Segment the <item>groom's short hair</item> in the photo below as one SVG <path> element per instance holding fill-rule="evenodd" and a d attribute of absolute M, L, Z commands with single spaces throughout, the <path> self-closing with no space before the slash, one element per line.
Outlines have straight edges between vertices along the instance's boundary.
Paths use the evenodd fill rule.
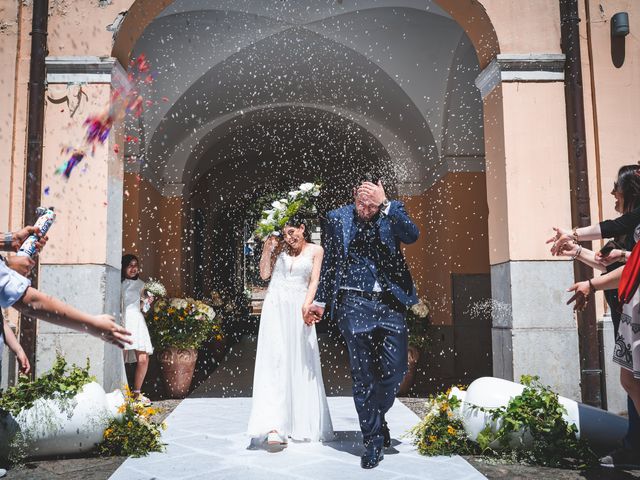
<path fill-rule="evenodd" d="M 357 188 L 361 185 L 366 182 L 369 182 L 375 184 L 379 184 L 377 183 L 383 179 L 380 176 L 376 174 L 371 172 L 368 172 L 363 174 L 358 177 L 358 180 L 354 187 Z"/>

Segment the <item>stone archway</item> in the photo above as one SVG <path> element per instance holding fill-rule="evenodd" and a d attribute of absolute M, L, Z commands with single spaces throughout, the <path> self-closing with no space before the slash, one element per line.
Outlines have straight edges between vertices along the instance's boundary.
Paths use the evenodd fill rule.
<path fill-rule="evenodd" d="M 185 245 L 176 240 L 182 232 L 189 231 L 188 200 L 193 177 L 209 167 L 202 160 L 223 137 L 224 128 L 235 128 L 248 118 L 268 106 L 271 112 L 304 108 L 327 112 L 349 120 L 375 136 L 399 165 L 414 164 L 412 168 L 397 168 L 404 181 L 400 193 L 411 209 L 418 214 L 424 231 L 433 231 L 432 225 L 457 224 L 461 228 L 442 229 L 447 234 L 430 236 L 429 243 L 408 249 L 408 255 L 418 259 L 425 258 L 425 251 L 436 252 L 440 262 L 416 268 L 444 274 L 422 283 L 421 289 L 431 295 L 441 344 L 436 347 L 437 351 L 454 352 L 457 333 L 452 323 L 454 290 L 467 287 L 454 286 L 451 275 L 482 274 L 488 282 L 490 243 L 499 236 L 486 234 L 487 211 L 486 200 L 500 202 L 503 197 L 487 194 L 484 171 L 481 106 L 478 110 L 478 125 L 465 129 L 472 132 L 472 139 L 463 139 L 473 147 L 458 148 L 455 141 L 443 142 L 447 131 L 462 132 L 453 117 L 440 121 L 445 104 L 440 104 L 439 96 L 446 97 L 446 109 L 464 113 L 462 99 L 445 96 L 446 91 L 466 90 L 480 99 L 472 80 L 498 46 L 485 38 L 496 39 L 485 12 L 476 1 L 469 4 L 478 13 L 468 22 L 473 26 L 473 38 L 467 38 L 451 13 L 461 16 L 461 10 L 453 2 L 433 14 L 429 24 L 455 40 L 452 57 L 438 63 L 434 69 L 446 72 L 439 81 L 431 72 L 427 83 L 442 82 L 442 92 L 419 101 L 421 86 L 413 89 L 390 76 L 392 65 L 356 54 L 358 45 L 338 45 L 335 40 L 327 41 L 326 34 L 295 27 L 278 30 L 246 47 L 250 55 L 230 52 L 210 65 L 196 64 L 198 72 L 184 81 L 186 88 L 169 96 L 168 107 L 154 120 L 149 121 L 146 156 L 153 159 L 147 171 L 129 172 L 129 200 L 149 198 L 160 205 L 159 211 L 170 212 L 172 216 L 148 262 L 152 269 L 170 268 L 174 273 L 169 277 L 175 285 L 185 285 L 184 273 L 190 271 L 182 256 Z M 178 9 L 163 12 L 172 2 L 147 3 L 139 0 L 132 7 L 117 36 L 113 52 L 125 64 L 135 51 L 149 53 L 156 39 L 188 16 Z M 307 74 L 302 58 L 294 49 L 295 42 L 324 47 L 317 52 L 327 58 L 322 65 L 337 65 L 345 71 L 332 76 L 324 72 Z M 472 361 L 457 366 L 453 355 L 447 355 L 446 361 L 440 361 L 438 376 L 454 381 L 462 379 L 455 369 L 473 376 Z M 275 78 L 286 77 L 286 71 L 277 70 L 284 65 L 297 72 L 296 79 L 302 92 L 320 92 L 308 99 Z M 474 246 L 463 259 L 451 248 L 456 238 L 474 239 Z M 463 60 L 474 67 L 457 73 L 468 81 L 466 86 L 457 85 L 448 71 Z M 358 83 L 356 91 L 334 81 L 332 77 L 347 77 L 350 70 Z M 394 6 L 389 19 L 404 20 L 418 14 L 416 8 L 403 12 Z M 175 70 L 185 77 L 183 65 L 189 65 L 190 49 L 181 50 Z M 208 101 L 206 108 L 197 101 L 214 84 L 218 98 Z M 356 92 L 369 99 L 377 108 L 365 107 L 349 99 Z M 202 15 L 197 19 L 207 25 L 224 20 L 225 16 Z M 456 203 L 474 211 L 475 224 L 467 222 Z M 484 346 L 490 345 L 489 324 L 484 326 Z M 252 83 L 251 75 L 239 72 L 253 73 L 269 90 Z M 382 11 L 377 7 L 364 11 L 373 17 Z M 141 189 L 131 174 L 143 177 Z M 144 229 L 138 233 L 139 240 L 150 235 Z M 172 265 L 160 267 L 168 262 L 161 257 L 172 257 Z M 500 129 L 500 123 L 489 122 L 491 128 Z M 482 45 L 482 53 L 469 45 Z M 223 112 L 211 117 L 207 111 Z M 381 84 L 386 91 L 374 92 Z M 490 349 L 479 356 L 491 355 Z M 255 99 L 253 103 L 244 101 L 250 97 Z M 492 165 L 501 164 L 497 157 Z"/>

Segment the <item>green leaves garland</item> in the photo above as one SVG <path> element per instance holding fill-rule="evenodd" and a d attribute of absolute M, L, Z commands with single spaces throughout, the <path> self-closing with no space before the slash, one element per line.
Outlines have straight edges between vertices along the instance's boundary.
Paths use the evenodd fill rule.
<path fill-rule="evenodd" d="M 420 454 L 429 456 L 434 455 L 482 455 L 490 458 L 519 462 L 525 464 L 565 468 L 583 468 L 594 463 L 597 457 L 584 441 L 577 438 L 577 428 L 574 424 L 569 425 L 563 416 L 567 412 L 560 402 L 556 393 L 540 382 L 538 377 L 523 375 L 520 382 L 526 387 L 521 394 L 510 399 L 506 406 L 493 409 L 476 408 L 489 414 L 492 421 L 478 436 L 477 443 L 471 441 L 464 432 L 462 421 L 457 412 L 461 402 L 456 396 L 450 396 L 450 391 L 429 397 L 427 404 L 427 413 L 421 422 L 409 432 Z M 529 437 L 530 442 L 527 446 L 522 440 L 523 436 Z"/>
<path fill-rule="evenodd" d="M 68 367 L 65 359 L 57 354 L 54 364 L 50 370 L 38 378 L 32 381 L 29 377 L 21 375 L 16 386 L 8 388 L 0 397 L 0 410 L 5 410 L 15 417 L 24 409 L 32 408 L 36 399 L 58 399 L 63 400 L 72 398 L 88 383 L 95 381 L 95 377 L 89 374 L 89 358 L 85 367 L 81 368 L 75 365 Z"/>

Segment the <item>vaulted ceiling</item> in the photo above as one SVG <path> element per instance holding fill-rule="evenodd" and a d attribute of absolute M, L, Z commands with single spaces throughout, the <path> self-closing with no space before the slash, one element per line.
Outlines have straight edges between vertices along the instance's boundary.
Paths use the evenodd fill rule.
<path fill-rule="evenodd" d="M 370 151 L 384 151 L 394 165 L 398 183 L 420 187 L 437 177 L 445 157 L 481 157 L 483 153 L 482 102 L 473 82 L 479 71 L 476 53 L 460 26 L 430 0 L 362 0 L 343 5 L 341 1 L 299 0 L 295 2 L 256 0 L 180 0 L 171 4 L 149 25 L 135 47 L 134 56 L 144 53 L 157 73 L 154 83 L 142 93 L 155 102 L 137 119 L 131 119 L 128 129 L 137 131 L 143 142 L 129 145 L 127 154 L 144 154 L 143 174 L 161 188 L 171 190 L 171 185 L 190 184 L 206 172 L 243 154 L 238 146 L 272 145 L 274 135 L 281 139 L 280 145 L 269 150 L 268 155 L 290 156 L 293 161 L 322 161 L 323 149 L 291 138 L 317 138 L 320 144 L 342 143 L 345 158 L 365 138 L 372 143 Z M 341 155 L 338 147 L 331 155 Z M 337 129 L 348 133 L 338 136 Z"/>

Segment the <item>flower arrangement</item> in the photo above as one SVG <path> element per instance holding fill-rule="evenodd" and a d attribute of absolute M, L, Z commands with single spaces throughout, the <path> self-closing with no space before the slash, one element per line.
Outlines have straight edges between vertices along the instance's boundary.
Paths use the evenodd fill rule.
<path fill-rule="evenodd" d="M 147 282 L 146 282 L 143 288 L 144 297 L 142 301 L 142 312 L 146 314 L 150 310 L 155 299 L 161 297 L 166 297 L 166 289 L 163 284 L 158 281 L 151 279 Z"/>
<path fill-rule="evenodd" d="M 261 218 L 258 222 L 254 235 L 260 239 L 263 240 L 272 235 L 279 235 L 281 231 L 288 221 L 295 215 L 301 212 L 316 213 L 315 200 L 320 194 L 321 186 L 319 183 L 303 183 L 295 190 L 289 192 L 281 198 L 272 202 L 270 209 L 263 210 Z"/>
<path fill-rule="evenodd" d="M 486 426 L 478 436 L 477 441 L 482 451 L 490 451 L 497 456 L 506 456 L 524 463 L 555 467 L 571 467 L 582 466 L 594 462 L 596 457 L 584 441 L 577 438 L 578 429 L 575 424 L 569 425 L 563 416 L 566 412 L 565 407 L 559 402 L 558 395 L 540 382 L 537 376 L 522 375 L 520 381 L 525 387 L 521 394 L 511 399 L 506 406 L 483 410 L 491 414 L 493 424 Z M 524 433 L 531 438 L 531 445 L 525 447 L 521 441 L 513 441 L 514 438 L 521 439 Z M 497 429 L 492 426 L 497 425 Z"/>
<path fill-rule="evenodd" d="M 162 283 L 158 281 L 151 279 L 144 284 L 144 290 L 150 294 L 156 297 L 165 297 L 167 294 L 166 289 Z"/>
<path fill-rule="evenodd" d="M 541 384 L 538 377 L 523 375 L 520 381 L 525 387 L 522 393 L 510 399 L 506 406 L 490 409 L 474 406 L 480 411 L 488 413 L 490 420 L 474 442 L 466 435 L 459 413 L 462 402 L 449 390 L 436 396 L 430 396 L 426 404 L 427 412 L 423 420 L 409 432 L 419 452 L 424 455 L 458 455 L 480 454 L 487 457 L 526 464 L 566 468 L 584 467 L 595 462 L 595 455 L 584 441 L 577 438 L 577 429 L 575 425 L 569 425 L 563 416 L 566 412 L 557 395 L 548 387 Z M 526 435 L 530 442 L 522 441 Z"/>
<path fill-rule="evenodd" d="M 159 413 L 158 409 L 146 407 L 141 403 L 136 401 L 130 389 L 125 385 L 125 401 L 117 412 L 122 416 L 113 419 L 104 431 L 103 440 L 98 446 L 98 452 L 103 455 L 124 456 L 138 457 L 147 455 L 151 452 L 160 452 L 164 451 L 164 445 L 161 441 L 161 431 L 166 429 L 166 424 L 154 421 L 153 416 Z"/>
<path fill-rule="evenodd" d="M 189 298 L 172 298 L 168 299 L 162 298 L 155 302 L 152 308 L 147 315 L 147 323 L 153 344 L 161 349 L 173 347 L 184 349 L 197 349 L 205 341 L 213 337 L 220 340 L 223 335 L 220 323 L 216 318 L 216 314 L 212 307 L 200 301 Z"/>
<path fill-rule="evenodd" d="M 419 453 L 427 456 L 460 454 L 461 455 L 475 454 L 479 452 L 479 447 L 467 438 L 462 422 L 456 412 L 461 402 L 455 395 L 450 396 L 450 388 L 447 392 L 430 396 L 426 403 L 426 414 L 422 421 L 409 432 Z"/>
<path fill-rule="evenodd" d="M 406 318 L 409 334 L 409 344 L 414 346 L 421 350 L 428 345 L 429 341 L 427 335 L 427 329 L 428 317 L 431 308 L 429 302 L 420 299 L 418 303 L 413 305 L 408 311 Z"/>

